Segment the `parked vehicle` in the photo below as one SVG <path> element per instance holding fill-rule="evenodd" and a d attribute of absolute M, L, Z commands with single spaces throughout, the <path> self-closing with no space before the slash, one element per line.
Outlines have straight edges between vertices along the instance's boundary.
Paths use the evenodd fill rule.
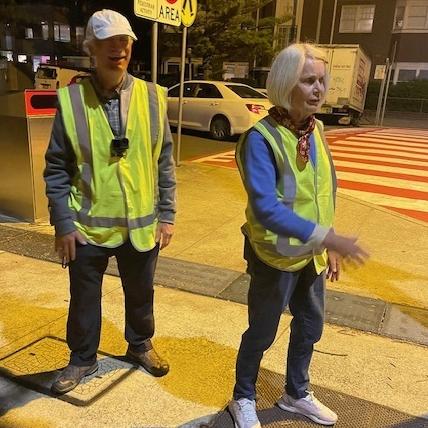
<path fill-rule="evenodd" d="M 325 102 L 320 111 L 319 116 L 332 115 L 336 117 L 339 124 L 348 125 L 350 124 L 357 125 L 363 112 L 370 74 L 371 62 L 359 45 L 349 45 L 334 44 L 330 45 L 318 45 L 316 46 L 326 52 L 330 77 L 329 89 L 327 93 Z"/>
<path fill-rule="evenodd" d="M 212 138 L 220 140 L 236 134 L 240 134 L 244 132 L 267 114 L 268 110 L 272 105 L 264 94 L 247 85 L 230 82 L 214 81 L 192 80 L 184 83 L 184 89 L 182 123 L 183 128 L 205 131 L 209 132 Z M 168 94 L 168 113 L 169 121 L 172 126 L 178 126 L 179 94 L 180 84 L 170 87 Z"/>
<path fill-rule="evenodd" d="M 37 70 L 35 77 L 35 89 L 57 89 L 66 86 L 79 80 L 84 77 L 89 76 L 91 69 L 78 67 L 79 68 L 70 68 L 61 66 L 47 65 L 40 65 Z"/>

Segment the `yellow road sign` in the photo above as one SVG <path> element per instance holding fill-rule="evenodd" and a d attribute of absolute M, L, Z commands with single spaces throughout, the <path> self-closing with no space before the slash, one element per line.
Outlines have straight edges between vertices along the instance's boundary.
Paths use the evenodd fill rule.
<path fill-rule="evenodd" d="M 179 26 L 181 23 L 182 0 L 134 0 L 134 11 L 135 15 L 140 17 L 175 26 Z"/>
<path fill-rule="evenodd" d="M 181 21 L 184 26 L 189 27 L 194 23 L 196 17 L 197 7 L 197 0 L 183 0 Z"/>
<path fill-rule="evenodd" d="M 158 14 L 157 4 L 157 0 L 134 0 L 134 12 L 136 16 L 144 18 L 153 20 L 157 20 Z"/>

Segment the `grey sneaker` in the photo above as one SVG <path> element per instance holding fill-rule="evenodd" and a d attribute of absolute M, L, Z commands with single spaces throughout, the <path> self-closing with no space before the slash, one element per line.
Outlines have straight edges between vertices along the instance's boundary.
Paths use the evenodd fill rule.
<path fill-rule="evenodd" d="M 338 420 L 337 414 L 327 407 L 314 397 L 313 392 L 309 392 L 306 397 L 299 399 L 295 399 L 285 393 L 278 401 L 277 404 L 283 410 L 303 415 L 315 422 L 322 425 L 334 425 Z"/>
<path fill-rule="evenodd" d="M 81 381 L 85 376 L 88 376 L 94 373 L 98 370 L 98 362 L 96 362 L 90 366 L 77 366 L 69 364 L 61 373 L 51 387 L 51 391 L 56 394 L 63 394 L 68 392 L 75 388 Z"/>
<path fill-rule="evenodd" d="M 255 401 L 244 398 L 240 399 L 231 401 L 228 406 L 229 411 L 234 421 L 235 428 L 262 428 L 257 416 Z"/>

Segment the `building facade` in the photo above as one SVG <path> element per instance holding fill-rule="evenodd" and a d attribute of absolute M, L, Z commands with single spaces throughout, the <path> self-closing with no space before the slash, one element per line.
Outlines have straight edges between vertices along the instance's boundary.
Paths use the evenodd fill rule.
<path fill-rule="evenodd" d="M 133 12 L 133 2 L 119 4 L 114 0 L 44 0 L 43 2 L 27 0 L 0 0 L 0 70 L 7 70 L 10 78 L 2 79 L 4 72 L 0 72 L 0 86 L 4 89 L 4 82 L 15 82 L 9 90 L 24 89 L 33 85 L 34 73 L 40 64 L 52 62 L 58 62 L 72 66 L 90 67 L 90 59 L 82 49 L 86 23 L 89 17 L 94 11 L 104 8 L 114 9 L 126 15 L 139 39 L 134 45 L 132 61 L 130 70 L 137 74 L 143 69 L 150 70 L 150 22 L 136 17 Z"/>
<path fill-rule="evenodd" d="M 428 0 L 299 0 L 297 7 L 301 8 L 300 40 L 324 44 L 360 44 L 372 61 L 372 68 L 371 75 L 373 79 L 377 66 L 385 65 L 388 59 L 392 66 L 392 82 L 406 81 L 418 79 L 428 79 L 428 50 L 420 47 L 428 45 Z"/>
<path fill-rule="evenodd" d="M 84 19 L 74 2 L 61 1 L 46 1 L 41 4 L 28 1 L 2 1 L 0 5 L 0 55 L 8 60 L 21 64 L 27 64 L 29 68 L 35 71 L 39 64 L 66 58 L 78 58 L 84 56 L 81 47 L 84 36 Z"/>

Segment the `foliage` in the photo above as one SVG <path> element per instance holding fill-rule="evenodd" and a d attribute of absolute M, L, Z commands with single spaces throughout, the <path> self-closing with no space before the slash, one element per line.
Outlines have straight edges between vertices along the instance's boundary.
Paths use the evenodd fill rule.
<path fill-rule="evenodd" d="M 428 80 L 413 80 L 415 81 L 404 82 L 400 82 L 395 85 L 391 83 L 389 87 L 387 105 L 387 111 L 428 112 Z M 378 99 L 381 81 L 379 80 L 374 80 L 369 83 L 367 93 L 365 107 L 366 110 L 376 110 L 377 108 Z M 426 99 L 426 101 L 421 101 L 421 99 Z"/>
<path fill-rule="evenodd" d="M 224 60 L 237 61 L 247 61 L 252 65 L 255 59 L 269 61 L 273 55 L 273 49 L 275 18 L 260 18 L 256 29 L 256 13 L 258 5 L 262 7 L 264 2 L 255 0 L 207 0 L 199 2 L 197 16 L 195 22 L 189 29 L 188 45 L 192 48 L 192 55 L 203 58 L 203 65 L 205 70 L 209 69 L 215 79 L 222 75 L 222 64 Z"/>

